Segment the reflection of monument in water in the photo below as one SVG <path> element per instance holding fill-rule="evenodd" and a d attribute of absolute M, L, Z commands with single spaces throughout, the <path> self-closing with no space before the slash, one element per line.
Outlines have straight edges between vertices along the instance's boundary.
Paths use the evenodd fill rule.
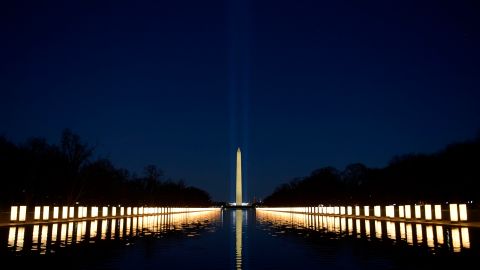
<path fill-rule="evenodd" d="M 248 202 L 243 202 L 243 198 L 242 189 L 243 184 L 242 171 L 242 156 L 240 148 L 238 148 L 236 154 L 236 191 L 235 202 L 233 203 L 229 203 L 230 208 L 231 207 L 249 207 L 251 206 Z"/>
<path fill-rule="evenodd" d="M 236 235 L 235 240 L 235 269 L 242 269 L 242 237 L 243 215 L 242 210 L 238 209 L 236 210 L 235 211 L 235 231 Z"/>

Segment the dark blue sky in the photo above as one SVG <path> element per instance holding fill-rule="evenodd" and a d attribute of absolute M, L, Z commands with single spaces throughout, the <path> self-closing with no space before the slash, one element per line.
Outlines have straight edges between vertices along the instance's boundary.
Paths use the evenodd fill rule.
<path fill-rule="evenodd" d="M 246 193 L 248 198 L 266 196 L 277 185 L 294 177 L 307 175 L 314 169 L 330 165 L 343 169 L 348 163 L 361 162 L 373 167 L 386 166 L 393 155 L 414 152 L 435 152 L 451 142 L 473 138 L 480 129 L 480 8 L 477 1 L 238 1 L 1 1 L 0 9 L 0 132 L 17 143 L 35 135 L 45 137 L 52 143 L 57 142 L 63 129 L 68 127 L 97 148 L 98 156 L 109 158 L 118 166 L 140 173 L 146 164 L 157 164 L 169 177 L 185 179 L 187 183 L 206 189 L 218 200 L 232 199 L 233 161 L 238 144 L 243 148 L 246 161 Z"/>

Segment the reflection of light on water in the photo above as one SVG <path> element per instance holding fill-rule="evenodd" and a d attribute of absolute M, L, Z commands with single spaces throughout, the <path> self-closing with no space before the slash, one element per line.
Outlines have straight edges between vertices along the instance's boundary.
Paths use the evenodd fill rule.
<path fill-rule="evenodd" d="M 375 220 L 375 236 L 380 239 L 381 237 L 382 239 L 382 230 L 381 221 L 377 220 Z"/>
<path fill-rule="evenodd" d="M 90 234 L 89 238 L 95 238 L 97 235 L 97 229 L 98 223 L 97 225 L 97 220 L 95 220 L 90 222 Z"/>
<path fill-rule="evenodd" d="M 52 242 L 56 242 L 57 241 L 58 231 L 58 224 L 54 224 L 52 225 L 52 229 L 51 238 Z"/>
<path fill-rule="evenodd" d="M 72 240 L 73 236 L 73 228 L 74 224 L 73 222 L 69 222 L 68 224 L 67 235 L 67 244 L 71 244 L 73 239 Z"/>
<path fill-rule="evenodd" d="M 108 220 L 102 220 L 100 221 L 101 223 L 101 239 L 106 239 L 107 233 L 107 226 Z"/>
<path fill-rule="evenodd" d="M 393 240 L 397 239 L 396 238 L 396 234 L 395 223 L 390 221 L 389 220 L 386 224 L 387 228 L 387 234 L 388 238 L 392 239 Z"/>
<path fill-rule="evenodd" d="M 369 220 L 365 220 L 365 231 L 366 237 L 370 237 L 370 222 Z"/>
<path fill-rule="evenodd" d="M 41 236 L 40 246 L 41 254 L 45 254 L 46 250 L 47 241 L 48 231 L 48 227 L 47 225 L 43 225 L 40 232 Z"/>
<path fill-rule="evenodd" d="M 416 228 L 417 244 L 419 244 L 423 242 L 423 241 L 422 224 L 416 224 Z"/>
<path fill-rule="evenodd" d="M 426 232 L 427 246 L 430 247 L 434 247 L 434 239 L 433 226 L 429 225 L 427 226 L 426 227 Z"/>
<path fill-rule="evenodd" d="M 406 225 L 406 238 L 407 242 L 409 245 L 413 245 L 413 239 L 412 224 L 408 223 Z"/>
<path fill-rule="evenodd" d="M 25 232 L 25 227 L 18 227 L 17 230 L 16 247 L 15 251 L 20 251 L 22 250 L 24 246 Z"/>
<path fill-rule="evenodd" d="M 352 218 L 349 218 L 348 221 L 348 233 L 349 235 L 353 234 L 353 222 Z"/>
<path fill-rule="evenodd" d="M 242 229 L 243 223 L 242 210 L 237 209 L 235 212 L 235 225 L 236 239 L 235 243 L 236 261 L 235 268 L 238 269 L 242 269 Z"/>
<path fill-rule="evenodd" d="M 359 237 L 360 239 L 361 235 L 361 223 L 359 219 L 356 219 L 356 229 L 357 237 Z"/>
<path fill-rule="evenodd" d="M 60 230 L 60 240 L 62 245 L 66 244 L 66 240 L 67 228 L 67 223 L 66 225 L 65 223 L 61 225 Z"/>
<path fill-rule="evenodd" d="M 470 242 L 469 233 L 469 229 L 465 227 L 461 228 L 461 234 L 462 244 L 463 248 L 470 248 Z"/>
<path fill-rule="evenodd" d="M 444 244 L 443 229 L 443 227 L 441 226 L 436 226 L 436 235 L 438 244 Z"/>
<path fill-rule="evenodd" d="M 455 252 L 459 252 L 461 249 L 460 233 L 458 228 L 452 228 L 451 231 L 452 245 L 454 253 Z"/>
<path fill-rule="evenodd" d="M 16 233 L 16 229 L 18 228 L 14 227 L 10 227 L 9 229 L 8 240 L 8 247 L 14 247 L 15 245 Z"/>
<path fill-rule="evenodd" d="M 406 239 L 405 224 L 404 222 L 400 222 L 399 224 L 400 230 L 400 237 L 403 241 L 404 240 Z"/>

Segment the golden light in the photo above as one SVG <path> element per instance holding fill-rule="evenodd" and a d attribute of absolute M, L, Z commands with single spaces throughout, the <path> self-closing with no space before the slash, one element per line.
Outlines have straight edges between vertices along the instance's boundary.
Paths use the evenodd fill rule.
<path fill-rule="evenodd" d="M 67 206 L 63 206 L 62 209 L 62 219 L 67 219 L 68 217 L 68 208 Z"/>
<path fill-rule="evenodd" d="M 46 250 L 45 251 L 46 247 L 48 238 L 48 227 L 47 225 L 43 225 L 40 232 L 41 234 L 40 242 L 41 248 L 41 254 L 45 254 Z"/>
<path fill-rule="evenodd" d="M 405 210 L 404 206 L 399 206 L 399 217 L 401 218 L 405 218 Z"/>
<path fill-rule="evenodd" d="M 370 237 L 370 221 L 366 219 L 365 220 L 365 231 L 366 237 Z"/>
<path fill-rule="evenodd" d="M 390 221 L 387 221 L 386 225 L 387 227 L 387 235 L 390 239 L 395 240 L 396 240 L 396 232 L 395 223 Z"/>
<path fill-rule="evenodd" d="M 97 236 L 97 232 L 98 228 L 97 230 L 98 225 L 97 220 L 95 220 L 90 222 L 90 236 L 88 237 L 93 238 L 94 238 Z"/>
<path fill-rule="evenodd" d="M 120 207 L 120 216 L 124 216 L 125 212 L 124 214 L 124 207 Z"/>
<path fill-rule="evenodd" d="M 407 219 L 411 219 L 411 206 L 409 205 L 405 205 L 405 218 Z"/>
<path fill-rule="evenodd" d="M 51 241 L 54 242 L 58 241 L 57 240 L 58 232 L 58 224 L 56 223 L 52 225 Z"/>
<path fill-rule="evenodd" d="M 127 207 L 127 215 L 130 216 L 132 212 L 131 207 Z"/>
<path fill-rule="evenodd" d="M 369 206 L 364 206 L 364 216 L 369 216 Z"/>
<path fill-rule="evenodd" d="M 356 232 L 358 237 L 361 237 L 361 223 L 359 219 L 356 219 L 355 226 L 356 224 Z"/>
<path fill-rule="evenodd" d="M 382 226 L 381 221 L 377 220 L 375 220 L 375 234 L 377 238 L 381 239 L 382 237 Z"/>
<path fill-rule="evenodd" d="M 460 204 L 458 205 L 459 209 L 459 217 L 461 221 L 467 221 L 467 205 L 465 204 Z"/>
<path fill-rule="evenodd" d="M 395 206 L 391 205 L 385 207 L 386 217 L 393 218 L 395 217 Z"/>
<path fill-rule="evenodd" d="M 59 217 L 59 208 L 60 207 L 56 206 L 54 207 L 53 208 L 53 219 L 58 219 Z"/>
<path fill-rule="evenodd" d="M 87 216 L 88 208 L 89 207 L 82 207 L 83 215 L 83 217 L 87 217 L 88 215 Z"/>
<path fill-rule="evenodd" d="M 450 220 L 455 222 L 458 221 L 458 208 L 457 204 L 451 204 L 449 205 L 450 213 Z"/>
<path fill-rule="evenodd" d="M 43 220 L 49 220 L 49 206 L 43 206 Z"/>
<path fill-rule="evenodd" d="M 400 238 L 403 240 L 407 239 L 406 238 L 405 224 L 404 222 L 400 222 L 399 224 L 400 230 Z"/>
<path fill-rule="evenodd" d="M 461 250 L 461 246 L 460 233 L 458 228 L 452 228 L 451 231 L 452 244 L 453 250 L 454 252 L 458 252 Z"/>
<path fill-rule="evenodd" d="M 14 226 L 12 226 L 9 228 L 8 241 L 8 247 L 15 247 L 16 233 L 16 229 L 18 229 Z"/>
<path fill-rule="evenodd" d="M 444 244 L 443 229 L 443 227 L 439 225 L 437 225 L 436 228 L 436 235 L 438 244 Z"/>
<path fill-rule="evenodd" d="M 353 222 L 352 218 L 349 218 L 347 222 L 348 222 L 348 233 L 349 235 L 353 234 Z"/>
<path fill-rule="evenodd" d="M 77 207 L 77 212 L 78 218 L 83 218 L 83 208 L 80 206 Z"/>
<path fill-rule="evenodd" d="M 19 216 L 18 220 L 21 221 L 26 221 L 27 207 L 28 206 L 20 206 Z"/>
<path fill-rule="evenodd" d="M 117 207 L 113 206 L 111 211 L 111 215 L 114 216 L 116 216 L 116 208 Z"/>
<path fill-rule="evenodd" d="M 356 216 L 360 216 L 360 206 L 355 206 L 355 214 Z"/>
<path fill-rule="evenodd" d="M 91 217 L 98 217 L 98 207 L 94 206 L 92 207 L 91 208 Z"/>
<path fill-rule="evenodd" d="M 66 238 L 67 226 L 68 225 L 64 223 L 64 224 L 61 225 L 60 230 L 60 240 L 62 244 L 65 244 Z"/>
<path fill-rule="evenodd" d="M 421 219 L 422 215 L 421 214 L 421 207 L 420 205 L 416 205 L 414 206 L 415 212 L 415 218 L 417 219 Z"/>
<path fill-rule="evenodd" d="M 431 225 L 427 225 L 429 226 L 426 226 L 426 234 L 427 242 L 427 246 L 432 248 L 433 246 L 434 248 L 434 238 L 433 227 Z"/>
<path fill-rule="evenodd" d="M 40 220 L 41 216 L 41 207 L 39 206 L 35 206 L 34 209 L 34 220 Z"/>
<path fill-rule="evenodd" d="M 341 215 L 345 215 L 345 213 L 346 211 L 344 206 L 341 206 L 340 209 L 340 213 Z"/>
<path fill-rule="evenodd" d="M 104 207 L 106 206 L 102 207 L 102 217 L 107 217 L 108 215 L 108 207 Z"/>
<path fill-rule="evenodd" d="M 16 244 L 16 249 L 14 250 L 18 251 L 22 250 L 24 246 L 25 232 L 25 227 L 18 227 L 17 230 L 17 234 L 16 241 L 15 246 Z"/>
<path fill-rule="evenodd" d="M 10 216 L 10 220 L 13 221 L 17 221 L 18 217 L 18 207 L 16 206 L 11 206 Z"/>
<path fill-rule="evenodd" d="M 374 206 L 374 216 L 377 217 L 381 217 L 381 207 L 379 206 Z"/>
<path fill-rule="evenodd" d="M 436 205 L 434 206 L 435 212 L 435 219 L 437 220 L 441 220 L 442 218 L 442 214 L 441 205 Z"/>
<path fill-rule="evenodd" d="M 425 219 L 428 220 L 432 220 L 432 209 L 431 205 L 428 204 L 424 206 L 425 210 Z"/>
<path fill-rule="evenodd" d="M 348 215 L 352 215 L 352 206 L 347 206 L 347 213 Z"/>
<path fill-rule="evenodd" d="M 413 245 L 413 239 L 412 224 L 408 223 L 406 225 L 406 238 L 407 242 L 409 245 Z"/>
<path fill-rule="evenodd" d="M 69 218 L 75 218 L 75 207 L 69 207 Z"/>
<path fill-rule="evenodd" d="M 469 228 L 467 227 L 462 227 L 461 230 L 461 239 L 463 248 L 470 248 L 469 230 Z"/>
<path fill-rule="evenodd" d="M 133 214 L 136 215 L 138 214 L 138 209 L 139 208 L 135 207 L 133 209 Z"/>
<path fill-rule="evenodd" d="M 417 240 L 417 244 L 419 244 L 423 242 L 423 235 L 422 228 L 422 224 L 416 224 L 416 232 Z"/>

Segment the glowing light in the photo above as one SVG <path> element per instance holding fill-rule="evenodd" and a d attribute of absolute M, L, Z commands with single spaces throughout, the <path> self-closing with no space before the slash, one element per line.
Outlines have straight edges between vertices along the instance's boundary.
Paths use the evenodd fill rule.
<path fill-rule="evenodd" d="M 428 204 L 424 206 L 425 210 L 425 219 L 428 220 L 432 220 L 432 209 L 431 205 L 428 205 Z"/>
<path fill-rule="evenodd" d="M 132 212 L 131 207 L 127 207 L 127 215 L 130 216 Z"/>
<path fill-rule="evenodd" d="M 370 237 L 370 221 L 366 219 L 365 222 L 365 231 L 366 237 Z"/>
<path fill-rule="evenodd" d="M 18 251 L 22 250 L 24 246 L 25 232 L 25 228 L 23 227 L 18 227 L 17 231 L 16 244 L 16 249 L 14 250 Z"/>
<path fill-rule="evenodd" d="M 460 204 L 458 205 L 459 209 L 459 217 L 461 221 L 467 221 L 467 208 L 466 204 Z"/>
<path fill-rule="evenodd" d="M 117 211 L 116 207 L 112 207 L 111 213 L 113 213 L 110 215 L 115 216 L 116 216 L 116 209 Z"/>
<path fill-rule="evenodd" d="M 138 209 L 139 208 L 135 207 L 133 209 L 133 215 L 137 215 L 138 213 Z"/>
<path fill-rule="evenodd" d="M 43 220 L 49 220 L 49 206 L 43 206 Z"/>
<path fill-rule="evenodd" d="M 53 219 L 58 219 L 59 217 L 59 207 L 55 206 L 54 208 L 53 206 Z"/>
<path fill-rule="evenodd" d="M 8 241 L 8 246 L 11 247 L 15 247 L 16 231 L 16 227 L 12 226 L 9 228 Z"/>
<path fill-rule="evenodd" d="M 94 206 L 92 207 L 91 208 L 91 217 L 98 217 L 98 207 Z"/>
<path fill-rule="evenodd" d="M 444 244 L 443 229 L 443 227 L 441 226 L 436 226 L 436 232 L 437 242 L 440 244 Z"/>
<path fill-rule="evenodd" d="M 421 207 L 420 205 L 416 205 L 414 206 L 415 210 L 415 218 L 417 219 L 421 219 L 422 215 L 421 214 Z"/>
<path fill-rule="evenodd" d="M 75 216 L 75 208 L 73 207 L 69 207 L 69 218 L 74 218 Z"/>
<path fill-rule="evenodd" d="M 77 211 L 78 218 L 83 218 L 83 210 L 81 206 L 78 206 Z"/>
<path fill-rule="evenodd" d="M 361 223 L 359 219 L 356 219 L 355 226 L 356 224 L 356 232 L 358 237 L 361 237 Z"/>
<path fill-rule="evenodd" d="M 391 240 L 396 240 L 396 232 L 395 223 L 393 222 L 389 221 L 386 223 L 387 229 L 387 234 L 388 238 L 393 239 Z"/>
<path fill-rule="evenodd" d="M 124 214 L 124 207 L 120 207 L 120 216 L 124 216 L 125 212 Z"/>
<path fill-rule="evenodd" d="M 58 224 L 56 223 L 52 225 L 51 241 L 54 242 L 58 241 L 57 240 L 58 234 Z"/>
<path fill-rule="evenodd" d="M 458 228 L 452 228 L 451 231 L 452 245 L 454 253 L 455 252 L 459 252 L 461 249 L 460 233 Z"/>
<path fill-rule="evenodd" d="M 405 218 L 405 210 L 404 206 L 399 206 L 399 217 L 401 218 Z"/>
<path fill-rule="evenodd" d="M 470 229 L 466 227 L 462 227 L 461 230 L 461 239 L 463 248 L 470 248 L 469 230 Z"/>
<path fill-rule="evenodd" d="M 436 205 L 434 206 L 435 212 L 435 219 L 437 220 L 441 220 L 442 218 L 442 214 L 441 205 Z"/>
<path fill-rule="evenodd" d="M 62 219 L 67 219 L 68 217 L 68 208 L 67 206 L 63 206 L 62 209 Z"/>
<path fill-rule="evenodd" d="M 364 216 L 369 216 L 369 206 L 364 206 Z"/>
<path fill-rule="evenodd" d="M 385 209 L 386 217 L 393 218 L 395 217 L 395 206 L 391 205 L 390 206 L 386 206 Z"/>
<path fill-rule="evenodd" d="M 341 206 L 340 209 L 340 213 L 341 215 L 345 215 L 346 210 L 344 206 Z"/>
<path fill-rule="evenodd" d="M 39 206 L 35 206 L 34 209 L 34 220 L 39 220 L 41 217 L 41 207 Z"/>
<path fill-rule="evenodd" d="M 417 244 L 418 244 L 422 243 L 423 239 L 422 226 L 422 224 L 416 224 L 416 228 Z"/>
<path fill-rule="evenodd" d="M 355 214 L 356 216 L 360 216 L 360 206 L 355 206 Z"/>
<path fill-rule="evenodd" d="M 87 217 L 88 207 L 82 207 L 83 217 Z"/>
<path fill-rule="evenodd" d="M 413 245 L 413 239 L 412 224 L 408 223 L 406 225 L 406 238 L 407 242 L 409 245 Z"/>
<path fill-rule="evenodd" d="M 347 215 L 350 215 L 351 217 L 352 213 L 352 206 L 348 206 L 347 209 Z"/>
<path fill-rule="evenodd" d="M 406 239 L 405 224 L 406 223 L 401 222 L 399 223 L 400 231 L 400 237 L 403 241 L 404 240 Z"/>
<path fill-rule="evenodd" d="M 405 205 L 405 218 L 407 219 L 411 219 L 411 206 L 409 205 Z"/>
<path fill-rule="evenodd" d="M 17 221 L 18 217 L 18 207 L 16 206 L 11 206 L 10 216 L 10 220 L 13 221 Z"/>
<path fill-rule="evenodd" d="M 102 207 L 102 217 L 107 217 L 108 215 L 108 207 Z"/>
<path fill-rule="evenodd" d="M 27 206 L 20 206 L 19 217 L 19 219 L 17 220 L 22 221 L 26 221 L 26 218 Z"/>
<path fill-rule="evenodd" d="M 377 238 L 381 239 L 382 237 L 382 230 L 381 221 L 377 220 L 375 220 L 375 234 Z"/>
<path fill-rule="evenodd" d="M 458 221 L 458 208 L 457 204 L 451 204 L 449 205 L 450 211 L 450 220 L 456 222 L 454 221 Z"/>
<path fill-rule="evenodd" d="M 381 217 L 381 207 L 379 206 L 374 206 L 374 216 L 377 217 Z"/>
<path fill-rule="evenodd" d="M 427 246 L 432 248 L 433 246 L 434 248 L 434 238 L 433 227 L 429 225 L 430 226 L 426 226 L 426 234 L 427 242 Z"/>

